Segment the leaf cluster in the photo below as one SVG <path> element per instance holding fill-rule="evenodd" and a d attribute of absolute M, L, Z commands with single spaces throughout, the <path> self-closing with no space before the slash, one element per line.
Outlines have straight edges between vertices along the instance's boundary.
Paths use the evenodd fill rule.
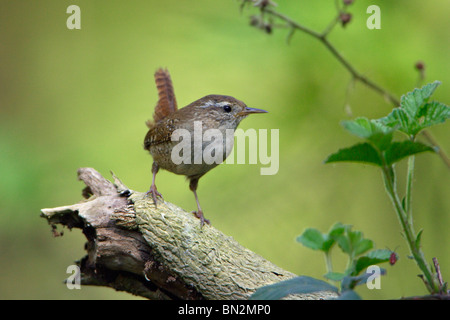
<path fill-rule="evenodd" d="M 364 237 L 362 231 L 353 231 L 352 226 L 339 223 L 335 223 L 327 233 L 322 233 L 318 230 L 314 228 L 307 228 L 301 235 L 296 238 L 296 241 L 311 249 L 321 251 L 328 257 L 331 251 L 337 244 L 341 251 L 349 256 L 349 267 L 343 272 L 334 272 L 330 270 L 324 275 L 327 279 L 340 282 L 340 289 L 322 280 L 316 279 L 311 277 L 303 276 L 298 277 L 260 288 L 252 295 L 252 299 L 280 299 L 291 294 L 303 294 L 321 291 L 331 291 L 339 294 L 338 299 L 361 299 L 353 290 L 357 285 L 364 284 L 373 273 L 362 272 L 367 269 L 367 267 L 389 261 L 392 252 L 388 249 L 372 250 L 374 246 L 373 241 Z M 385 269 L 380 269 L 381 275 L 385 274 Z"/>
<path fill-rule="evenodd" d="M 328 232 L 323 234 L 318 230 L 314 228 L 307 228 L 296 240 L 300 243 L 309 248 L 315 250 L 319 250 L 328 255 L 335 244 L 337 244 L 343 253 L 347 254 L 349 258 L 349 266 L 343 273 L 333 272 L 329 272 L 324 276 L 331 280 L 339 281 L 348 276 L 354 277 L 358 275 L 369 266 L 389 261 L 391 251 L 387 249 L 381 249 L 371 250 L 374 246 L 373 241 L 364 237 L 362 232 L 352 230 L 352 226 L 340 223 L 336 223 Z"/>
<path fill-rule="evenodd" d="M 335 272 L 330 270 L 324 275 L 327 279 L 341 282 L 341 291 L 352 290 L 356 285 L 364 283 L 370 275 L 364 274 L 360 274 L 370 266 L 389 261 L 392 252 L 387 249 L 373 249 L 374 245 L 373 241 L 364 237 L 361 231 L 352 230 L 352 226 L 339 223 L 335 223 L 327 233 L 322 233 L 318 230 L 313 228 L 307 228 L 301 235 L 297 237 L 296 241 L 311 249 L 322 251 L 328 258 L 332 249 L 336 243 L 343 253 L 348 255 L 349 261 L 347 269 L 343 272 Z M 381 269 L 382 275 L 386 271 Z"/>
<path fill-rule="evenodd" d="M 442 123 L 450 117 L 450 108 L 444 104 L 436 101 L 428 102 L 431 96 L 440 83 L 439 81 L 435 81 L 402 96 L 400 107 L 396 108 L 388 115 L 379 119 L 369 119 L 364 117 L 360 117 L 353 120 L 343 121 L 342 126 L 352 134 L 366 141 L 349 147 L 341 149 L 329 156 L 324 163 L 340 162 L 345 161 L 366 163 L 380 167 L 388 167 L 405 158 L 416 154 L 428 151 L 436 151 L 431 147 L 420 142 L 414 141 L 416 137 L 422 130 L 437 124 Z M 396 131 L 404 133 L 409 139 L 402 141 L 394 141 L 393 136 Z"/>

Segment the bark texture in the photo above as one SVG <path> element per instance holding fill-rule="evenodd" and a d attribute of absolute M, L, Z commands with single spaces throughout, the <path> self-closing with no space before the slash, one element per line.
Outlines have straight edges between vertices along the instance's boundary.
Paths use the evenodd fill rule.
<path fill-rule="evenodd" d="M 41 210 L 41 216 L 47 219 L 52 226 L 53 233 L 59 236 L 56 225 L 60 224 L 68 227 L 82 229 L 87 239 L 86 249 L 88 254 L 78 262 L 81 272 L 81 285 L 90 285 L 106 286 L 151 299 L 186 299 L 190 300 L 207 299 L 246 299 L 260 287 L 297 276 L 282 269 L 241 245 L 231 237 L 224 234 L 212 226 L 204 225 L 201 229 L 199 221 L 194 215 L 168 202 L 158 201 L 157 207 L 153 205 L 153 200 L 144 193 L 132 191 L 113 175 L 114 184 L 107 180 L 92 168 L 82 168 L 78 170 L 78 177 L 88 186 L 83 190 L 84 201 L 73 205 Z M 313 294 L 290 296 L 296 299 L 323 299 L 334 297 L 334 292 L 319 292 Z"/>

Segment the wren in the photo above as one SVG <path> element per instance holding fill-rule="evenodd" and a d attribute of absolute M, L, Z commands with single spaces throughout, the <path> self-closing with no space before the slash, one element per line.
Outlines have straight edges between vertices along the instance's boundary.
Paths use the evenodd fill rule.
<path fill-rule="evenodd" d="M 155 73 L 155 78 L 159 99 L 153 115 L 153 121 L 146 121 L 149 130 L 144 139 L 144 149 L 148 150 L 153 159 L 152 172 L 153 176 L 151 186 L 147 194 L 152 196 L 155 206 L 157 205 L 157 196 L 163 197 L 157 190 L 155 183 L 156 175 L 161 168 L 173 173 L 186 176 L 189 181 L 190 190 L 193 191 L 197 205 L 197 211 L 192 212 L 200 219 L 201 227 L 205 223 L 210 224 L 209 220 L 205 219 L 199 201 L 197 193 L 198 182 L 201 177 L 226 159 L 235 143 L 233 137 L 227 139 L 226 131 L 231 129 L 233 133 L 241 121 L 250 114 L 268 112 L 264 110 L 247 107 L 245 103 L 230 96 L 222 95 L 208 95 L 178 110 L 171 78 L 168 71 L 160 68 Z M 221 161 L 217 161 L 212 163 L 203 161 L 202 153 L 208 145 L 208 141 L 203 141 L 203 134 L 195 135 L 195 125 L 200 123 L 203 132 L 209 129 L 218 129 L 222 134 L 222 150 L 226 150 L 223 154 Z M 171 137 L 178 128 L 186 130 L 191 134 L 189 159 L 181 163 L 174 162 L 172 156 L 173 149 L 179 142 Z M 196 146 L 201 146 L 201 155 L 196 154 Z"/>

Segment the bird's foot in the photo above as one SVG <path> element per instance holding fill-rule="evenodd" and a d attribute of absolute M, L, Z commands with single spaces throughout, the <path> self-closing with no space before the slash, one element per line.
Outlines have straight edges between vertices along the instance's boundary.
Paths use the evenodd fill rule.
<path fill-rule="evenodd" d="M 149 190 L 149 191 L 146 192 L 146 196 L 148 196 L 150 193 L 152 196 L 152 198 L 154 202 L 155 207 L 157 207 L 157 196 L 158 196 L 163 200 L 162 194 L 157 191 L 156 185 L 152 185 Z"/>
<path fill-rule="evenodd" d="M 196 211 L 191 212 L 196 216 L 196 217 L 200 219 L 200 224 L 202 228 L 205 223 L 209 225 L 210 225 L 210 221 L 204 217 L 203 212 L 200 210 Z"/>

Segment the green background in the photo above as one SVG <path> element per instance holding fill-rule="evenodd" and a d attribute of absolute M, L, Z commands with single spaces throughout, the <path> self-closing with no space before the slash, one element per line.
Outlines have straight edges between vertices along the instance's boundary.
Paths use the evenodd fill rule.
<path fill-rule="evenodd" d="M 358 164 L 323 165 L 323 160 L 338 149 L 359 142 L 338 124 L 349 116 L 344 107 L 350 75 L 318 41 L 305 34 L 295 33 L 290 44 L 286 43 L 287 29 L 277 29 L 270 35 L 249 26 L 249 16 L 258 12 L 251 7 L 240 13 L 238 1 L 184 1 L 176 0 L 154 1 L 0 1 L 0 299 L 29 299 L 134 298 L 107 288 L 84 287 L 80 290 L 68 290 L 62 282 L 67 277 L 66 268 L 83 255 L 84 238 L 79 230 L 65 230 L 64 237 L 52 238 L 49 224 L 40 217 L 40 209 L 76 203 L 81 199 L 82 182 L 77 181 L 76 169 L 86 166 L 93 167 L 110 179 L 110 169 L 132 189 L 146 192 L 151 182 L 151 158 L 142 148 L 146 130 L 145 121 L 151 117 L 157 96 L 152 73 L 160 66 L 170 68 L 179 107 L 208 94 L 229 94 L 246 102 L 249 106 L 269 110 L 269 114 L 251 116 L 240 124 L 241 129 L 279 129 L 280 165 L 278 175 L 260 176 L 260 165 L 221 165 L 201 179 L 198 192 L 206 216 L 214 226 L 252 250 L 283 268 L 298 274 L 321 278 L 325 271 L 323 256 L 295 242 L 295 237 L 309 226 L 325 231 L 336 222 L 350 224 L 376 243 L 378 248 L 396 248 L 401 260 L 394 266 L 385 265 L 388 274 L 382 278 L 380 290 L 357 289 L 364 298 L 382 299 L 425 294 L 425 288 L 417 276 L 419 269 L 407 257 L 408 251 L 377 168 Z M 447 0 L 419 1 L 357 1 L 349 8 L 354 17 L 345 30 L 338 24 L 329 39 L 357 69 L 398 96 L 417 86 L 418 75 L 414 68 L 416 61 L 423 60 L 426 65 L 426 82 L 443 81 L 432 98 L 448 104 L 450 100 L 449 54 L 450 4 Z M 427 258 L 438 257 L 444 278 L 450 278 L 449 232 L 450 214 L 449 180 L 450 171 L 436 154 L 418 155 L 413 204 L 416 229 L 423 228 L 423 248 Z M 334 1 L 280 1 L 277 10 L 316 30 L 322 31 L 335 16 Z M 390 112 L 391 106 L 379 95 L 357 82 L 348 99 L 353 116 L 381 117 Z M 156 184 L 166 199 L 190 211 L 195 208 L 195 200 L 184 177 L 160 171 Z M 67 7 L 73 3 L 81 7 L 81 30 L 66 29 Z M 381 30 L 367 30 L 367 6 L 374 3 L 381 7 Z M 433 128 L 431 132 L 445 150 L 450 153 L 449 123 Z M 335 271 L 342 271 L 347 261 L 342 255 L 335 255 Z M 403 190 L 404 161 L 399 164 L 399 187 Z"/>

